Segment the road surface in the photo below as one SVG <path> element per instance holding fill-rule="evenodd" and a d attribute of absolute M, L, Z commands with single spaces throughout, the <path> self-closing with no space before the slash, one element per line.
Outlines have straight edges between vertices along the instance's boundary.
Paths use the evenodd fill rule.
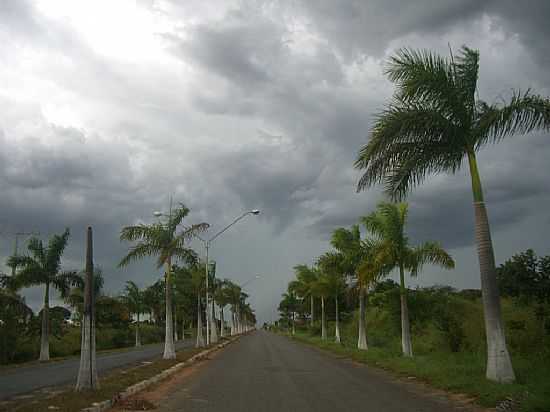
<path fill-rule="evenodd" d="M 160 400 L 155 400 L 160 412 L 182 411 L 191 412 L 232 412 L 253 411 L 272 412 L 287 411 L 314 412 L 356 411 L 389 412 L 406 411 L 439 412 L 455 410 L 468 410 L 468 407 L 452 405 L 445 396 L 430 394 L 419 385 L 400 382 L 393 378 L 389 374 L 324 353 L 316 349 L 264 331 L 258 331 L 250 335 L 245 336 L 205 362 L 171 389 L 168 394 L 163 393 Z"/>
<path fill-rule="evenodd" d="M 80 359 L 80 357 L 43 364 L 36 364 L 11 368 L 6 370 L 0 370 L 0 400 L 5 400 L 17 395 L 21 395 L 45 387 L 66 385 L 76 382 Z M 97 365 L 99 376 L 104 372 L 118 367 L 135 364 L 162 356 L 165 343 L 153 345 L 148 345 L 138 348 L 133 348 L 128 350 L 102 354 L 97 354 Z M 179 341 L 176 345 L 177 349 L 193 346 L 194 342 L 189 339 L 183 343 Z"/>

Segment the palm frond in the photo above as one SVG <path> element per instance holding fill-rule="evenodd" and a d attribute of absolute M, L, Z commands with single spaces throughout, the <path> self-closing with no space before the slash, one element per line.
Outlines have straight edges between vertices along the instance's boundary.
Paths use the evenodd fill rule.
<path fill-rule="evenodd" d="M 80 284 L 82 280 L 80 276 L 78 275 L 76 271 L 67 271 L 59 274 L 53 279 L 52 284 L 56 289 L 60 292 L 61 298 L 65 299 L 69 294 L 71 288 L 76 287 Z"/>
<path fill-rule="evenodd" d="M 172 250 L 172 256 L 188 265 L 193 265 L 197 263 L 199 259 L 197 253 L 193 249 L 179 246 Z"/>
<path fill-rule="evenodd" d="M 455 265 L 454 261 L 450 255 L 436 242 L 425 242 L 425 243 L 417 247 L 411 249 L 405 263 L 407 267 L 411 272 L 411 276 L 416 276 L 423 266 L 424 264 L 428 263 L 440 266 L 446 269 L 453 269 Z"/>
<path fill-rule="evenodd" d="M 35 237 L 31 237 L 28 241 L 27 245 L 27 249 L 30 251 L 37 261 L 41 262 L 42 265 L 45 265 L 46 259 L 43 243 L 41 240 Z"/>
<path fill-rule="evenodd" d="M 45 252 L 45 262 L 46 268 L 49 273 L 57 273 L 59 270 L 61 262 L 61 257 L 68 243 L 70 232 L 68 228 L 60 235 L 57 234 L 52 236 L 48 242 L 47 248 Z"/>
<path fill-rule="evenodd" d="M 489 142 L 497 142 L 508 135 L 521 134 L 526 134 L 535 130 L 550 130 L 550 99 L 542 97 L 538 95 L 531 94 L 530 90 L 523 92 L 519 91 L 515 91 L 509 103 L 503 106 L 499 105 L 489 105 L 483 102 L 479 102 L 478 107 L 478 118 L 473 131 L 474 141 L 477 149 Z"/>
<path fill-rule="evenodd" d="M 477 85 L 479 66 L 479 51 L 463 46 L 460 50 L 460 52 L 456 58 L 452 63 L 458 92 L 461 96 L 461 100 L 468 111 L 468 117 L 472 119 L 476 106 L 476 100 L 475 96 Z"/>
<path fill-rule="evenodd" d="M 182 203 L 180 203 L 178 208 L 177 208 L 171 212 L 170 220 L 168 223 L 168 228 L 171 233 L 175 231 L 177 227 L 189 213 L 191 211 Z"/>
<path fill-rule="evenodd" d="M 131 247 L 127 255 L 119 262 L 118 267 L 122 267 L 126 266 L 134 260 L 138 260 L 144 257 L 151 256 L 158 254 L 161 250 L 158 245 L 144 242 L 140 242 L 135 245 Z"/>
<path fill-rule="evenodd" d="M 131 226 L 124 227 L 121 231 L 120 236 L 120 240 L 131 241 L 136 241 L 140 240 L 151 241 L 158 240 L 166 230 L 166 229 L 162 224 L 158 223 L 148 225 L 142 224 Z"/>

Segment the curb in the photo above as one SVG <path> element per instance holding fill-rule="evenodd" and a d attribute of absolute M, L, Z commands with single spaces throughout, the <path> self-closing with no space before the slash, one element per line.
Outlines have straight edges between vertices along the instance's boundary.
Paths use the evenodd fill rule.
<path fill-rule="evenodd" d="M 205 358 L 208 354 L 224 347 L 238 339 L 241 336 L 239 335 L 217 345 L 196 354 L 190 358 L 173 366 L 150 378 L 135 384 L 129 387 L 124 391 L 117 394 L 111 399 L 100 402 L 95 402 L 92 406 L 80 410 L 80 412 L 102 412 L 114 406 L 119 401 L 123 400 L 164 379 L 174 374 L 182 368 Z"/>

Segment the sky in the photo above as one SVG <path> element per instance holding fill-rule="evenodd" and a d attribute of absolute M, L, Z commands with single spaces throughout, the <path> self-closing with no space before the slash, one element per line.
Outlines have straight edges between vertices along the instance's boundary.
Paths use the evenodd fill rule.
<path fill-rule="evenodd" d="M 421 0 L 409 1 L 387 0 L 210 0 L 92 0 L 0 0 L 0 260 L 13 253 L 14 232 L 39 232 L 43 240 L 69 226 L 72 238 L 62 261 L 65 269 L 83 268 L 85 228 L 90 224 L 94 230 L 95 263 L 104 269 L 107 293 L 117 294 L 130 278 L 143 288 L 157 280 L 161 273 L 150 258 L 118 270 L 117 264 L 129 246 L 119 241 L 119 231 L 125 225 L 154 222 L 153 210 L 167 211 L 170 197 L 192 209 L 185 223 L 209 222 L 211 235 L 248 209 L 261 209 L 261 215 L 244 219 L 213 242 L 210 253 L 217 264 L 217 275 L 242 284 L 261 275 L 245 287 L 260 321 L 271 321 L 296 264 L 310 264 L 329 248 L 330 233 L 336 228 L 356 223 L 383 199 L 381 187 L 355 193 L 360 173 L 352 167 L 360 147 L 367 142 L 373 118 L 391 98 L 394 89 L 383 73 L 387 59 L 401 47 L 426 48 L 445 55 L 463 45 L 480 50 L 479 98 L 491 102 L 506 101 L 514 87 L 550 96 L 550 2 L 543 0 Z M 479 152 L 479 165 L 492 227 L 497 264 L 530 247 L 542 255 L 550 254 L 548 235 L 550 227 L 550 146 L 548 133 L 535 133 L 525 136 L 514 136 Z M 446 283 L 458 288 L 479 288 L 479 273 L 474 245 L 472 198 L 466 163 L 456 175 L 431 176 L 408 197 L 410 212 L 409 233 L 412 243 L 437 239 L 455 257 L 456 269 L 449 272 L 427 266 L 418 278 L 409 280 L 411 287 Z M 43 288 L 28 288 L 22 292 L 33 309 L 41 307 Z M 201 256 L 204 252 L 200 243 L 191 244 Z"/>

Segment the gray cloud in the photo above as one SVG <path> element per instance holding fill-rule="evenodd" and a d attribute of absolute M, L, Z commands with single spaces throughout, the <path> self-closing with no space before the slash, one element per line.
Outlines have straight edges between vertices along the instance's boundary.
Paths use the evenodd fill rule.
<path fill-rule="evenodd" d="M 121 226 L 141 220 L 152 221 L 151 211 L 166 207 L 169 193 L 192 208 L 191 221 L 208 221 L 216 231 L 244 210 L 259 207 L 263 213 L 258 219 L 244 221 L 217 241 L 212 251 L 222 275 L 243 283 L 259 272 L 266 276 L 250 285 L 261 320 L 268 320 L 295 263 L 310 262 L 327 248 L 331 230 L 357 222 L 357 217 L 371 212 L 382 196 L 379 188 L 357 194 L 354 187 L 360 174 L 351 167 L 359 147 L 366 142 L 372 118 L 393 93 L 381 70 L 385 57 L 397 47 L 426 47 L 447 54 L 449 41 L 455 47 L 465 43 L 481 50 L 480 96 L 490 102 L 508 94 L 511 87 L 531 87 L 550 95 L 550 80 L 546 68 L 549 7 L 543 2 L 533 2 L 532 7 L 519 7 L 516 2 L 428 1 L 264 2 L 260 1 L 178 2 L 139 1 L 140 10 L 164 20 L 151 35 L 159 45 L 127 58 L 103 52 L 76 23 L 42 14 L 33 2 L 7 1 L 0 10 L 0 82 L 6 85 L 0 93 L 0 231 L 40 230 L 44 237 L 69 225 L 74 233 L 64 264 L 68 267 L 82 266 L 84 228 L 92 223 L 96 234 L 96 257 L 108 275 L 107 286 L 114 294 L 128 277 L 149 285 L 159 274 L 150 260 L 119 271 L 115 265 L 128 246 L 117 241 Z M 479 162 L 499 259 L 524 244 L 545 251 L 544 233 L 548 225 L 548 134 L 538 134 L 525 137 L 514 137 L 480 152 Z M 413 241 L 438 240 L 459 259 L 456 272 L 443 276 L 429 268 L 419 282 L 426 284 L 444 281 L 467 288 L 478 285 L 473 238 L 473 218 L 467 169 L 454 176 L 431 177 L 411 195 L 410 233 Z M 11 253 L 11 238 L 4 237 L 0 247 L 2 257 Z M 38 290 L 28 292 L 29 300 L 39 306 Z M 120 23 L 129 31 L 133 28 L 130 14 Z M 148 57 L 150 51 L 159 52 L 159 62 Z"/>

